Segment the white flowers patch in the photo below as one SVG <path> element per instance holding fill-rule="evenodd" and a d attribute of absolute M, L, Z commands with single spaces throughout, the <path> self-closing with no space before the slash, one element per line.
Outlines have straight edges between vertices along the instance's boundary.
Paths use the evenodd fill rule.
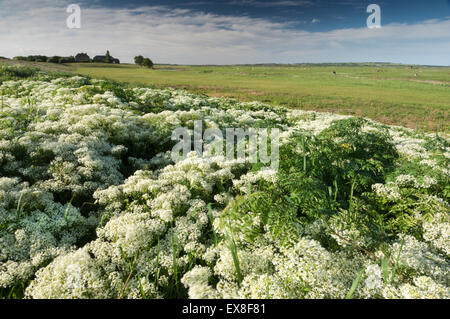
<path fill-rule="evenodd" d="M 401 128 L 387 127 L 402 161 L 415 166 L 419 172 L 401 172 L 386 182 L 370 185 L 373 200 L 396 207 L 414 190 L 422 191 L 415 204 L 407 202 L 406 209 L 415 210 L 414 223 L 420 222 L 418 235 L 401 234 L 376 247 L 358 223 L 346 221 L 354 215 L 349 208 L 326 223 L 321 220 L 297 225 L 295 242 L 286 246 L 264 224 L 266 216 L 250 208 L 241 221 L 224 214 L 242 196 L 258 195 L 258 185 L 269 185 L 275 190 L 279 188 L 278 170 L 256 166 L 246 158 L 230 158 L 220 154 L 204 157 L 192 149 L 185 158 L 176 162 L 171 161 L 172 131 L 180 126 L 192 130 L 197 120 L 205 127 L 221 131 L 231 127 L 247 130 L 251 128 L 276 128 L 280 130 L 280 149 L 296 134 L 304 132 L 315 137 L 335 121 L 350 117 L 316 112 L 292 111 L 259 103 L 244 103 L 222 98 L 209 98 L 182 91 L 112 86 L 103 81 L 73 77 L 56 79 L 36 78 L 3 82 L 0 86 L 2 101 L 0 114 L 0 298 L 13 289 L 23 289 L 24 297 L 35 298 L 313 298 L 344 298 L 362 269 L 361 282 L 353 296 L 359 298 L 449 298 L 449 206 L 446 198 L 435 196 L 436 192 L 445 194 L 442 184 L 448 176 L 448 140 L 439 153 L 429 150 L 435 138 Z M 348 243 L 342 237 L 361 247 L 372 249 L 374 256 L 386 256 L 390 273 L 398 255 L 397 280 L 385 280 L 381 261 Z M 230 233 L 227 223 L 240 224 L 250 220 L 253 239 Z M 376 131 L 387 128 L 372 121 L 365 129 Z M 334 185 L 326 185 L 333 199 Z M 331 244 L 326 246 L 321 237 L 326 237 Z M 310 155 L 300 152 L 299 157 Z"/>

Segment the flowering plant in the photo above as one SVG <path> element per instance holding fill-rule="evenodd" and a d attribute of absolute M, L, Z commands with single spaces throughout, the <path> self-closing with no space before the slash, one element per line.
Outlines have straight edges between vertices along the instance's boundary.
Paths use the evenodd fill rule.
<path fill-rule="evenodd" d="M 0 297 L 51 298 L 442 298 L 450 298 L 448 270 L 450 245 L 449 188 L 450 141 L 446 138 L 341 115 L 287 109 L 255 102 L 245 103 L 223 98 L 210 98 L 172 89 L 132 88 L 108 81 L 44 73 L 31 69 L 0 67 Z M 175 163 L 171 159 L 172 131 L 178 127 L 194 128 L 195 120 L 207 128 L 280 128 L 280 165 L 278 171 L 239 158 L 231 159 L 220 155 L 204 157 L 195 152 Z"/>

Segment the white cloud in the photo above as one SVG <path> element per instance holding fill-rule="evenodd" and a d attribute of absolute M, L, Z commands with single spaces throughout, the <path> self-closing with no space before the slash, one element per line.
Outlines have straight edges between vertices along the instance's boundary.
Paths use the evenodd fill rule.
<path fill-rule="evenodd" d="M 335 30 L 327 32 L 309 32 L 293 29 L 290 23 L 277 23 L 266 20 L 242 16 L 229 16 L 210 14 L 183 9 L 170 9 L 164 6 L 145 6 L 133 9 L 111 9 L 99 7 L 82 8 L 82 28 L 70 30 L 65 25 L 68 14 L 65 10 L 69 1 L 36 1 L 0 0 L 0 56 L 9 56 L 34 54 L 59 55 L 73 55 L 79 52 L 87 52 L 91 55 L 102 54 L 109 48 L 111 54 L 125 62 L 131 62 L 136 54 L 148 55 L 155 61 L 161 63 L 203 64 L 255 63 L 276 62 L 281 63 L 314 62 L 387 61 L 407 63 L 448 65 L 450 53 L 450 20 L 433 20 L 411 25 L 402 24 L 386 25 L 380 29 L 354 28 Z"/>

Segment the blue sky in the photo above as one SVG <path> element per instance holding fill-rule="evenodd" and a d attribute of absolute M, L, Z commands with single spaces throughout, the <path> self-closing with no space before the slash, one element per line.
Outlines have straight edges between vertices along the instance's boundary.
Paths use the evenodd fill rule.
<path fill-rule="evenodd" d="M 150 1 L 140 0 L 122 1 L 86 0 L 0 0 L 0 52 L 0 56 L 9 56 L 35 54 L 60 55 L 73 55 L 79 52 L 86 52 L 91 55 L 102 54 L 108 49 L 123 62 L 131 62 L 133 57 L 138 54 L 149 56 L 157 63 L 204 64 L 334 62 L 394 62 L 410 64 L 450 65 L 450 0 L 372 0 L 368 1 L 358 0 L 218 0 L 214 1 L 200 0 L 154 0 Z M 381 6 L 382 29 L 368 29 L 366 25 L 367 14 L 366 9 L 371 2 Z M 68 29 L 66 25 L 68 14 L 65 10 L 70 3 L 80 4 L 82 29 Z"/>
<path fill-rule="evenodd" d="M 134 8 L 146 5 L 165 5 L 172 8 L 180 8 L 221 15 L 238 16 L 247 16 L 266 19 L 277 22 L 290 21 L 298 28 L 310 31 L 328 31 L 338 28 L 353 27 L 357 28 L 365 25 L 367 17 L 366 10 L 368 5 L 374 3 L 381 6 L 383 13 L 383 20 L 385 24 L 398 23 L 414 23 L 437 18 L 448 18 L 450 14 L 450 0 L 367 0 L 287 0 L 216 0 L 212 1 L 204 0 L 189 0 L 185 1 L 173 0 L 136 0 L 128 1 L 115 0 L 111 1 L 98 1 L 97 5 L 119 8 Z M 311 23 L 314 19 L 320 20 L 316 23 Z"/>

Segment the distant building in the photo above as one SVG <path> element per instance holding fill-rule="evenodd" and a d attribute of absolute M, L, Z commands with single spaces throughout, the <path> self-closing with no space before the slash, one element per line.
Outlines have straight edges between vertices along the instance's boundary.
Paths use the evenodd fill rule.
<path fill-rule="evenodd" d="M 89 56 L 85 53 L 80 53 L 75 56 L 75 61 L 77 62 L 81 62 L 81 63 L 85 62 L 89 62 L 91 61 Z"/>
<path fill-rule="evenodd" d="M 104 55 L 98 55 L 93 58 L 93 62 L 98 63 L 107 63 L 106 60 L 106 56 Z M 110 63 L 117 64 L 120 64 L 120 60 L 112 57 L 111 55 L 110 60 L 109 64 Z"/>

